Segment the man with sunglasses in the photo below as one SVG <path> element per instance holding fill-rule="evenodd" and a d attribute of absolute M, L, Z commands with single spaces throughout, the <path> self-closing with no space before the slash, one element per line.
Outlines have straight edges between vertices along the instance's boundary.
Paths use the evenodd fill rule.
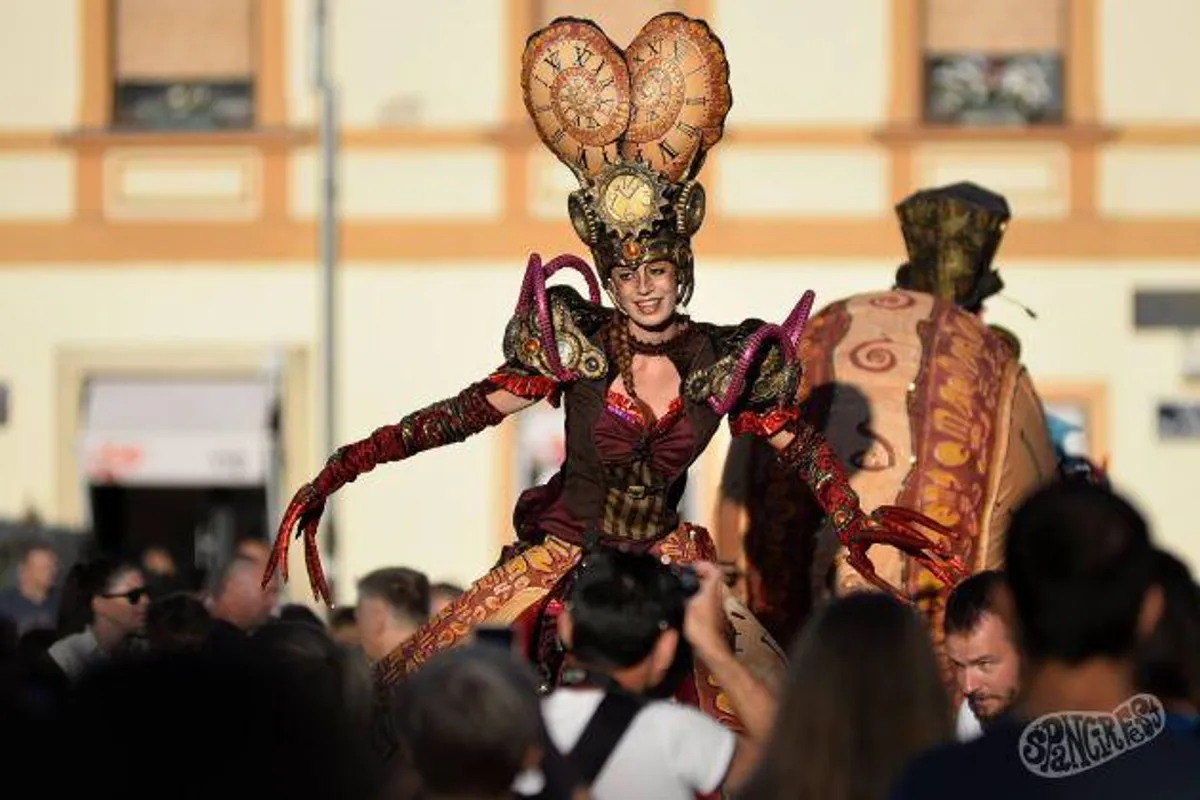
<path fill-rule="evenodd" d="M 143 633 L 149 597 L 144 575 L 135 567 L 99 559 L 73 568 L 66 582 L 79 584 L 81 602 L 88 602 L 88 607 L 80 609 L 84 629 L 58 640 L 49 650 L 49 655 L 72 683 L 93 666 L 108 660 L 134 637 Z"/>

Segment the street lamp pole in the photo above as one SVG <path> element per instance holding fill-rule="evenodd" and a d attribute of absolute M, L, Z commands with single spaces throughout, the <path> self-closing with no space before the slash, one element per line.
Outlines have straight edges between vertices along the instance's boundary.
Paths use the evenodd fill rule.
<path fill-rule="evenodd" d="M 323 421 L 321 440 L 323 458 L 331 455 L 336 447 L 335 426 L 336 412 L 336 291 L 335 272 L 338 249 L 338 230 L 336 212 L 337 189 L 336 182 L 337 151 L 336 92 L 329 75 L 328 58 L 329 25 L 327 0 L 316 0 L 313 30 L 313 87 L 319 99 L 319 116 L 318 131 L 321 171 L 319 233 L 321 320 L 322 355 L 321 360 Z M 331 584 L 336 590 L 336 538 L 334 525 L 336 506 L 332 501 L 327 501 L 321 524 L 320 539 L 325 550 L 324 558 Z"/>

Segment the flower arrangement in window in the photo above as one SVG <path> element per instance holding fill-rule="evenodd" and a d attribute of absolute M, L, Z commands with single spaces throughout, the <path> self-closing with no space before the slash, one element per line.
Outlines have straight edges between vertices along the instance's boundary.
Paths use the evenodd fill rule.
<path fill-rule="evenodd" d="M 1059 54 L 1027 54 L 1005 55 L 957 54 L 931 56 L 926 58 L 926 89 L 925 118 L 928 123 L 962 125 L 1021 125 L 1062 123 L 1062 63 Z"/>

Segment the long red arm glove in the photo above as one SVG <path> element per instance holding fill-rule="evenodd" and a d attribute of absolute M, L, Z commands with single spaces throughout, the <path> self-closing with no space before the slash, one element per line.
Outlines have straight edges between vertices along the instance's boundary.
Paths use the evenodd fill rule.
<path fill-rule="evenodd" d="M 832 524 L 840 542 L 847 550 L 847 563 L 873 585 L 906 602 L 910 602 L 906 592 L 879 577 L 866 553 L 871 545 L 879 544 L 894 547 L 910 556 L 946 585 L 953 586 L 967 576 L 967 571 L 947 544 L 937 542 L 919 529 L 924 528 L 951 539 L 956 536 L 955 532 L 919 513 L 899 506 L 883 506 L 868 515 L 863 512 L 858 496 L 851 487 L 840 460 L 823 435 L 809 424 L 797 420 L 787 428 L 794 433 L 794 438 L 778 455 L 781 462 L 794 469 L 799 477 L 811 490 Z"/>
<path fill-rule="evenodd" d="M 287 555 L 291 533 L 295 527 L 297 538 L 304 536 L 307 572 L 316 598 L 332 605 L 332 596 L 320 562 L 316 538 L 317 527 L 328 497 L 346 484 L 380 464 L 402 460 L 427 450 L 458 442 L 501 422 L 504 416 L 487 401 L 486 396 L 496 388 L 486 381 L 472 385 L 453 398 L 438 402 L 404 417 L 400 422 L 377 429 L 370 437 L 338 449 L 315 478 L 298 490 L 285 511 L 263 579 L 265 588 L 278 568 L 284 580 L 288 580 Z"/>

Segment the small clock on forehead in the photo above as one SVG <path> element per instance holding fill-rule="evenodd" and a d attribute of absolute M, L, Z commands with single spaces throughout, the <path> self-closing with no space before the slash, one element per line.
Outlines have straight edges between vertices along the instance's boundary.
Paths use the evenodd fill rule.
<path fill-rule="evenodd" d="M 615 178 L 606 186 L 603 198 L 604 208 L 611 221 L 629 224 L 637 223 L 651 215 L 652 210 L 653 188 L 648 182 L 636 175 L 625 174 Z"/>
<path fill-rule="evenodd" d="M 664 218 L 663 210 L 666 205 L 666 187 L 658 176 L 642 164 L 632 163 L 613 166 L 601 173 L 596 182 L 597 210 L 605 225 L 624 237 L 650 231 L 656 223 Z"/>

